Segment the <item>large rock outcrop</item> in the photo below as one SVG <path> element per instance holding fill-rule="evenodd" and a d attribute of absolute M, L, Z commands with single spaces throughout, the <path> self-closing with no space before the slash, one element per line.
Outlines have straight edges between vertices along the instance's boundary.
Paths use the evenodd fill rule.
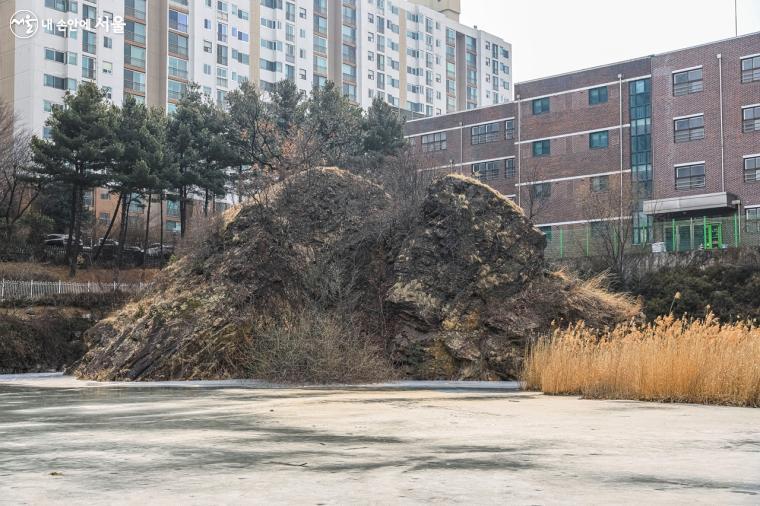
<path fill-rule="evenodd" d="M 479 181 L 451 175 L 433 182 L 409 229 L 396 230 L 398 208 L 380 186 L 343 170 L 328 168 L 310 170 L 292 177 L 230 214 L 193 252 L 165 269 L 149 292 L 91 329 L 85 336 L 91 349 L 72 371 L 80 377 L 107 380 L 174 379 L 205 379 L 249 376 L 250 344 L 262 330 L 257 321 L 284 318 L 306 307 L 340 320 L 349 316 L 355 331 L 383 348 L 399 373 L 416 378 L 515 378 L 527 339 L 549 330 L 553 321 L 584 319 L 592 326 L 608 325 L 635 315 L 639 309 L 624 299 L 550 270 L 543 259 L 544 237 L 512 202 Z"/>

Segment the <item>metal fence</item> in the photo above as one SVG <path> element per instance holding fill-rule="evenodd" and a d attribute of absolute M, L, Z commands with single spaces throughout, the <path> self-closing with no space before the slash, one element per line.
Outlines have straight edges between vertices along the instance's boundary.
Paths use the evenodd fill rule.
<path fill-rule="evenodd" d="M 23 243 L 0 245 L 0 261 L 36 262 L 34 261 L 62 264 L 65 260 L 66 250 L 65 246 L 41 246 L 36 248 Z M 122 267 L 138 266 L 151 267 L 162 267 L 168 259 L 149 255 L 127 251 L 122 256 Z M 83 265 L 111 266 L 116 263 L 115 254 L 113 250 L 105 250 L 95 262 L 94 257 L 95 249 L 87 247 L 79 255 L 79 263 Z"/>
<path fill-rule="evenodd" d="M 142 283 L 134 284 L 123 283 L 73 282 L 56 281 L 52 282 L 46 281 L 19 281 L 2 279 L 0 283 L 0 300 L 9 300 L 32 299 L 50 296 L 95 293 L 123 292 L 134 293 L 143 289 L 146 285 Z"/>
<path fill-rule="evenodd" d="M 552 259 L 588 257 L 607 255 L 621 246 L 617 242 L 620 235 L 625 237 L 625 254 L 640 255 L 656 252 L 682 252 L 702 250 L 718 250 L 745 247 L 760 246 L 760 220 L 747 220 L 738 213 L 730 216 L 713 217 L 707 216 L 655 221 L 646 232 L 640 233 L 641 237 L 649 237 L 647 241 L 641 244 L 634 244 L 632 240 L 633 232 L 629 223 L 623 225 L 624 234 L 617 234 L 616 223 L 601 223 L 597 222 L 549 227 L 540 227 L 547 237 L 546 257 Z"/>

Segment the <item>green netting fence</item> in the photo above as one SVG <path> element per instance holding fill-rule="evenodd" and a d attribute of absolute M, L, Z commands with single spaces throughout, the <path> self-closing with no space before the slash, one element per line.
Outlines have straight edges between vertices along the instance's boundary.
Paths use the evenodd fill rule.
<path fill-rule="evenodd" d="M 675 219 L 660 219 L 651 224 L 649 228 L 637 231 L 637 236 L 647 240 L 633 242 L 634 232 L 629 221 L 621 225 L 618 221 L 596 222 L 546 227 L 540 227 L 547 237 L 546 257 L 556 259 L 586 257 L 605 255 L 618 250 L 620 240 L 624 241 L 627 254 L 644 254 L 657 251 L 670 252 L 679 252 L 736 248 L 744 246 L 760 246 L 760 220 L 747 220 L 738 213 L 730 216 L 703 216 Z"/>

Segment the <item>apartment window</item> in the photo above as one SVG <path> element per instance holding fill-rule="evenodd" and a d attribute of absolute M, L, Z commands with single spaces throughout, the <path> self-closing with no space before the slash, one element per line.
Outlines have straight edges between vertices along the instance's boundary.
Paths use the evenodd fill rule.
<path fill-rule="evenodd" d="M 111 75 L 113 72 L 113 66 L 112 62 L 103 61 L 102 66 L 102 72 L 105 74 Z"/>
<path fill-rule="evenodd" d="M 76 89 L 77 83 L 75 79 L 65 78 L 44 74 L 44 86 L 51 87 L 56 89 L 63 90 L 75 91 Z"/>
<path fill-rule="evenodd" d="M 505 161 L 505 178 L 512 178 L 516 177 L 515 158 L 507 158 Z"/>
<path fill-rule="evenodd" d="M 228 47 L 220 44 L 217 44 L 217 63 L 221 65 L 228 65 Z"/>
<path fill-rule="evenodd" d="M 703 91 L 703 77 L 702 68 L 700 68 L 682 71 L 673 73 L 673 96 L 680 96 Z"/>
<path fill-rule="evenodd" d="M 314 72 L 326 75 L 327 73 L 327 59 L 324 57 L 315 55 L 313 61 L 314 68 Z"/>
<path fill-rule="evenodd" d="M 535 200 L 543 200 L 548 199 L 551 195 L 551 183 L 547 182 L 542 183 L 537 183 L 532 185 L 530 189 L 531 197 Z"/>
<path fill-rule="evenodd" d="M 532 100 L 532 111 L 534 115 L 546 113 L 550 111 L 550 99 L 547 97 L 543 98 Z"/>
<path fill-rule="evenodd" d="M 82 50 L 87 53 L 96 54 L 96 34 L 93 32 L 82 30 Z"/>
<path fill-rule="evenodd" d="M 447 132 L 437 132 L 439 133 L 426 134 L 421 137 L 421 146 L 423 152 L 429 152 L 445 150 L 447 149 Z"/>
<path fill-rule="evenodd" d="M 131 17 L 142 20 L 146 20 L 146 0 L 125 0 L 125 15 Z"/>
<path fill-rule="evenodd" d="M 501 123 L 496 122 L 483 125 L 479 125 L 471 128 L 471 144 L 474 145 L 492 142 L 499 140 L 500 124 Z"/>
<path fill-rule="evenodd" d="M 169 10 L 169 28 L 182 32 L 187 33 L 188 31 L 188 15 L 177 11 Z"/>
<path fill-rule="evenodd" d="M 45 6 L 63 12 L 67 12 L 67 11 L 75 13 L 78 11 L 78 5 L 76 1 L 62 0 L 45 0 Z"/>
<path fill-rule="evenodd" d="M 168 81 L 168 98 L 171 100 L 180 100 L 187 90 L 187 86 L 185 83 L 181 83 L 170 79 Z"/>
<path fill-rule="evenodd" d="M 589 133 L 589 149 L 599 149 L 608 147 L 608 131 L 604 131 Z"/>
<path fill-rule="evenodd" d="M 82 56 L 82 77 L 84 78 L 93 80 L 96 79 L 96 59 L 88 56 Z"/>
<path fill-rule="evenodd" d="M 53 49 L 45 48 L 45 59 L 48 60 L 57 62 L 62 63 L 66 63 L 66 52 L 58 51 Z"/>
<path fill-rule="evenodd" d="M 320 36 L 316 35 L 314 36 L 313 47 L 314 51 L 325 54 L 327 54 L 327 39 Z"/>
<path fill-rule="evenodd" d="M 136 72 L 131 70 L 125 69 L 124 72 L 124 88 L 128 90 L 145 93 L 145 74 L 140 72 Z"/>
<path fill-rule="evenodd" d="M 692 164 L 675 167 L 675 186 L 677 190 L 687 190 L 705 187 L 705 168 L 703 163 L 699 163 L 697 164 Z"/>
<path fill-rule="evenodd" d="M 145 25 L 131 21 L 125 21 L 125 40 L 142 44 L 145 44 L 146 40 L 146 29 Z"/>
<path fill-rule="evenodd" d="M 699 115 L 687 118 L 682 118 L 674 120 L 674 142 L 678 143 L 702 139 L 704 138 L 704 115 Z"/>
<path fill-rule="evenodd" d="M 203 48 L 204 52 L 209 53 L 213 53 L 213 44 L 211 41 L 205 40 L 204 40 L 203 44 Z"/>
<path fill-rule="evenodd" d="M 515 124 L 514 119 L 509 119 L 505 121 L 505 139 L 509 140 L 514 139 L 515 135 Z"/>
<path fill-rule="evenodd" d="M 752 156 L 744 157 L 744 180 L 747 182 L 751 182 L 760 181 L 760 155 L 756 155 Z"/>
<path fill-rule="evenodd" d="M 471 168 L 473 176 L 477 178 L 482 181 L 492 180 L 498 178 L 500 170 L 497 161 L 490 161 L 486 162 L 474 163 Z"/>
<path fill-rule="evenodd" d="M 760 81 L 760 55 L 756 55 L 754 56 L 741 59 L 741 82 L 746 83 L 754 81 Z"/>
<path fill-rule="evenodd" d="M 187 37 L 173 32 L 169 32 L 168 38 L 169 52 L 182 56 L 187 57 L 189 53 L 188 50 L 188 39 Z"/>
<path fill-rule="evenodd" d="M 314 15 L 313 28 L 315 32 L 325 35 L 327 34 L 327 19 L 324 17 Z"/>
<path fill-rule="evenodd" d="M 534 157 L 545 156 L 550 155 L 550 140 L 546 139 L 548 140 L 533 141 L 532 146 L 532 152 Z"/>
<path fill-rule="evenodd" d="M 591 191 L 595 193 L 606 192 L 609 188 L 609 175 L 604 175 L 602 176 L 595 176 L 590 178 Z"/>
<path fill-rule="evenodd" d="M 126 44 L 124 46 L 124 60 L 125 64 L 141 68 L 145 68 L 146 60 L 146 50 L 143 48 Z"/>
<path fill-rule="evenodd" d="M 608 87 L 604 86 L 590 89 L 588 94 L 589 105 L 594 105 L 602 103 L 606 103 L 608 100 Z"/>
<path fill-rule="evenodd" d="M 746 107 L 742 109 L 742 128 L 744 133 L 755 131 L 760 131 L 760 105 L 752 106 Z"/>
<path fill-rule="evenodd" d="M 187 60 L 185 60 L 173 57 L 168 57 L 168 72 L 169 76 L 176 77 L 182 79 L 187 80 L 189 76 L 188 69 L 188 64 Z M 204 73 L 210 76 L 210 65 L 204 63 Z M 208 73 L 205 72 L 207 66 L 208 68 Z"/>
<path fill-rule="evenodd" d="M 217 67 L 217 81 L 216 79 L 217 86 L 226 87 L 224 88 L 228 87 L 227 70 L 227 69 L 221 67 Z"/>
<path fill-rule="evenodd" d="M 111 49 L 113 46 L 112 38 L 108 37 L 104 37 L 104 48 L 106 48 Z"/>

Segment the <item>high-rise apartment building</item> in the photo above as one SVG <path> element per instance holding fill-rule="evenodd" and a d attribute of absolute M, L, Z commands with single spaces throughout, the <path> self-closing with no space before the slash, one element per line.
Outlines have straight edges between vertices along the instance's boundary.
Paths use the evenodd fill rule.
<path fill-rule="evenodd" d="M 0 99 L 13 104 L 20 125 L 40 135 L 51 108 L 60 103 L 65 92 L 75 90 L 79 82 L 90 80 L 106 89 L 114 103 L 120 103 L 126 94 L 171 112 L 189 83 L 197 83 L 208 97 L 223 104 L 225 95 L 247 80 L 255 81 L 264 92 L 282 79 L 292 79 L 304 92 L 329 80 L 335 82 L 345 95 L 366 108 L 377 95 L 398 108 L 428 117 L 508 101 L 512 99 L 511 45 L 494 35 L 458 24 L 459 1 L 417 2 L 378 0 L 113 0 L 4 0 L 0 5 L 0 20 L 21 19 L 24 10 L 38 21 L 38 31 L 27 38 L 5 29 L 0 32 Z"/>

